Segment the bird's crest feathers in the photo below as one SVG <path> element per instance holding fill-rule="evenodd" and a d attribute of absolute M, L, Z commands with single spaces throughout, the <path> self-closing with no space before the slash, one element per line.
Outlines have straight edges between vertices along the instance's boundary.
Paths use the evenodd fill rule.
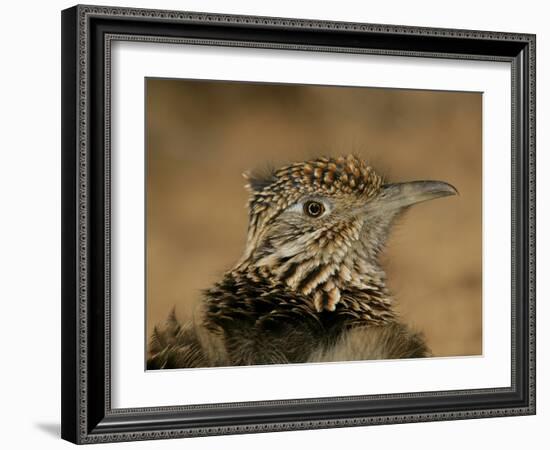
<path fill-rule="evenodd" d="M 245 186 L 250 193 L 258 193 L 276 181 L 275 175 L 275 171 L 271 168 L 265 168 L 267 169 L 252 171 L 245 171 L 242 175 L 246 182 Z"/>

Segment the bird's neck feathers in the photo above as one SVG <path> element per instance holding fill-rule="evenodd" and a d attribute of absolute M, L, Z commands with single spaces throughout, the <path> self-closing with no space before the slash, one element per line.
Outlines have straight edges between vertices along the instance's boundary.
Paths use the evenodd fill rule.
<path fill-rule="evenodd" d="M 379 248 L 373 248 L 371 237 L 362 235 L 362 224 L 352 222 L 319 235 L 313 240 L 310 235 L 307 243 L 301 243 L 300 238 L 291 240 L 292 244 L 275 243 L 263 253 L 256 251 L 245 256 L 227 276 L 240 278 L 244 277 L 253 282 L 260 282 L 283 289 L 291 295 L 295 295 L 308 300 L 317 313 L 340 311 L 347 309 L 363 312 L 375 321 L 385 321 L 393 318 L 392 298 L 386 287 L 386 276 L 378 261 Z"/>

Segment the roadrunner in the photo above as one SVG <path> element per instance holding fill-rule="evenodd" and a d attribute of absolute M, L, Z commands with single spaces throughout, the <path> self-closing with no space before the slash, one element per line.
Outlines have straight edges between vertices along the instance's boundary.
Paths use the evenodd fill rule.
<path fill-rule="evenodd" d="M 458 193 L 452 185 L 439 181 L 417 181 L 387 184 L 373 169 L 355 155 L 336 158 L 322 158 L 291 164 L 263 175 L 245 174 L 249 193 L 249 222 L 246 246 L 242 258 L 214 286 L 205 291 L 197 318 L 180 324 L 173 310 L 162 328 L 155 328 L 150 341 L 147 367 L 151 369 L 383 359 L 427 357 L 431 354 L 421 335 L 400 322 L 393 308 L 393 299 L 386 286 L 386 277 L 379 260 L 392 224 L 403 211 L 413 204 Z"/>

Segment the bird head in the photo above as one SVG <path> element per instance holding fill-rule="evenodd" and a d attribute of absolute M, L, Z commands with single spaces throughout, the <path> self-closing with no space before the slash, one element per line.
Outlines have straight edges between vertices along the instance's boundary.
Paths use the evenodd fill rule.
<path fill-rule="evenodd" d="M 388 183 L 362 160 L 353 155 L 336 158 L 322 158 L 291 164 L 262 175 L 246 173 L 247 187 L 250 193 L 249 205 L 249 225 L 246 249 L 238 267 L 242 269 L 253 270 L 306 296 L 312 295 L 316 311 L 335 310 L 343 290 L 351 288 L 377 290 L 384 286 L 384 273 L 380 267 L 378 257 L 384 246 L 392 224 L 396 217 L 409 206 L 428 200 L 456 194 L 456 189 L 448 183 L 437 181 L 416 181 L 400 183 Z"/>

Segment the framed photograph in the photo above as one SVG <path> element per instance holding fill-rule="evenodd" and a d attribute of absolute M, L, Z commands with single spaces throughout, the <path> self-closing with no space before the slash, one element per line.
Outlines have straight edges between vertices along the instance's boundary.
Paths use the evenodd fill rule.
<path fill-rule="evenodd" d="M 62 11 L 62 437 L 76 444 L 535 414 L 535 35 L 91 6 L 76 6 Z"/>

